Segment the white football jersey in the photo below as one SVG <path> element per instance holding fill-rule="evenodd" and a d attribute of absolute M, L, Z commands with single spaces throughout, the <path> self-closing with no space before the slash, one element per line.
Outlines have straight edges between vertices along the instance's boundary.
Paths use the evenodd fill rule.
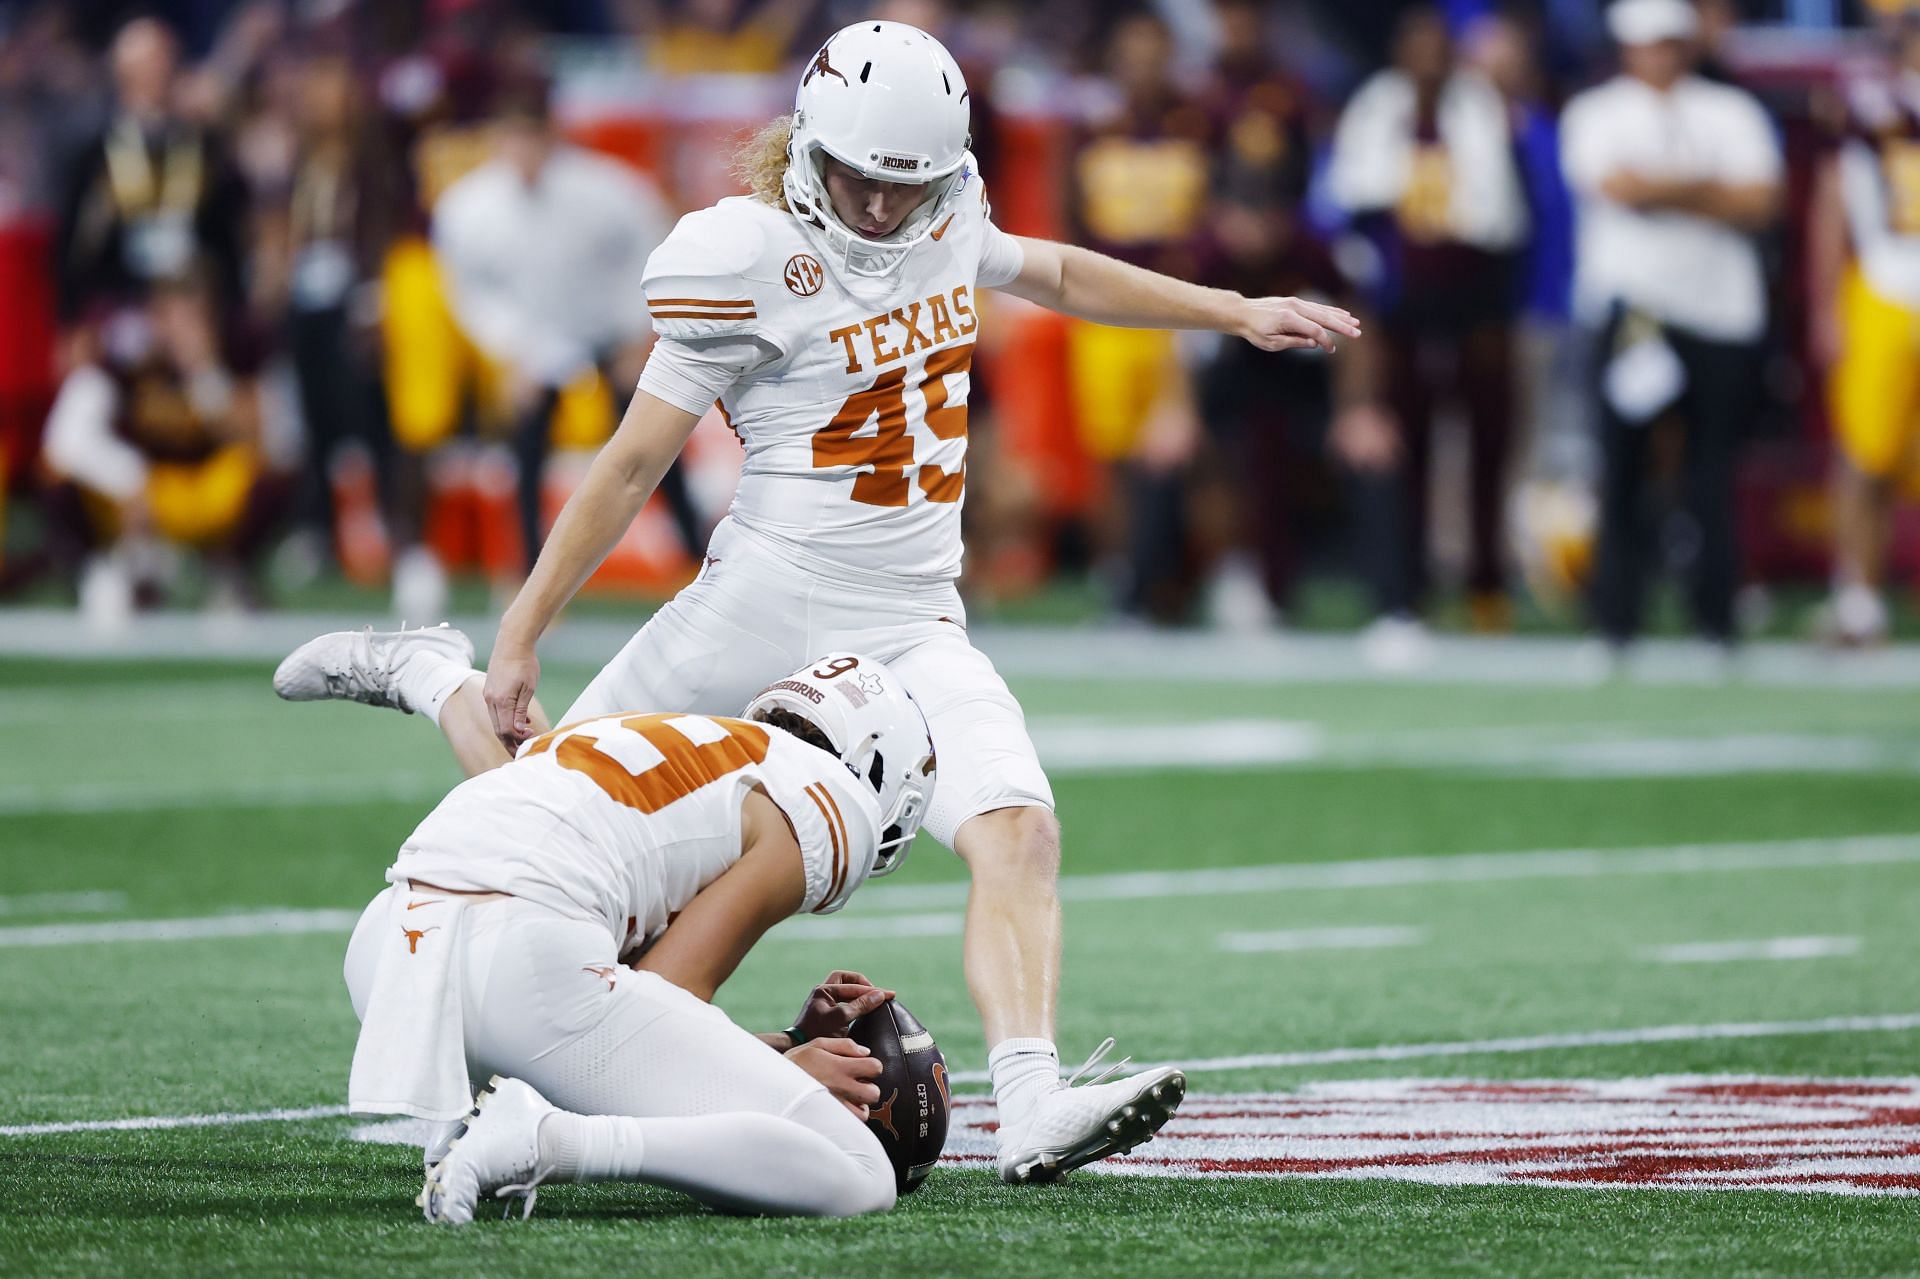
<path fill-rule="evenodd" d="M 691 411 L 705 412 L 714 394 L 746 450 L 731 514 L 736 522 L 789 550 L 795 560 L 824 573 L 950 581 L 961 568 L 960 512 L 965 485 L 970 371 L 978 322 L 976 288 L 1007 283 L 1022 265 L 1018 243 L 992 225 L 983 187 L 969 160 L 967 183 L 947 220 L 885 280 L 848 279 L 830 269 L 794 214 L 745 196 L 685 216 L 647 262 L 644 278 L 650 313 L 661 339 L 640 388 Z M 735 361 L 718 379 L 686 375 Z"/>
<path fill-rule="evenodd" d="M 468 780 L 449 793 L 408 839 L 386 877 L 391 881 L 415 880 L 453 890 L 510 893 L 576 917 L 604 922 L 624 953 L 645 948 L 696 895 L 741 858 L 742 804 L 749 789 L 759 785 L 787 816 L 801 847 L 807 887 L 801 910 L 824 914 L 838 910 L 870 872 L 880 835 L 877 799 L 839 759 L 778 729 L 742 720 L 679 714 L 616 714 L 569 725 L 526 743 L 514 761 Z"/>

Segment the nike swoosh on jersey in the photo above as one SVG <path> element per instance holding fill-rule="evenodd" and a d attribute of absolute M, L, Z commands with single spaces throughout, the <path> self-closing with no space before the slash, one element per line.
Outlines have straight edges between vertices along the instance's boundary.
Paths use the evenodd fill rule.
<path fill-rule="evenodd" d="M 942 237 L 956 215 L 950 213 L 948 218 L 936 229 L 932 232 L 930 238 L 935 241 L 939 241 Z"/>

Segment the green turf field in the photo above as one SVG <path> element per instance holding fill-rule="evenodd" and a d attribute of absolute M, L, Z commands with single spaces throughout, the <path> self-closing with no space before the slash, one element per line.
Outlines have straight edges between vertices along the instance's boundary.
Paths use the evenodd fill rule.
<path fill-rule="evenodd" d="M 1626 1187 L 1579 1174 L 1554 1184 L 1429 1184 L 1413 1156 L 1329 1178 L 1076 1175 L 1054 1189 L 1006 1190 L 970 1161 L 943 1171 L 888 1219 L 818 1224 L 719 1218 L 669 1194 L 628 1187 L 544 1188 L 535 1218 L 437 1233 L 417 1221 L 418 1151 L 350 1138 L 362 1125 L 333 1113 L 211 1124 L 204 1117 L 338 1107 L 355 1029 L 338 973 L 346 930 L 402 838 L 456 774 L 425 721 L 349 706 L 284 706 L 270 696 L 267 664 L 0 661 L 0 1148 L 9 1175 L 0 1274 L 294 1272 L 603 1273 L 1246 1274 L 1920 1274 L 1920 1197 Z M 1066 977 L 1060 1046 L 1074 1060 L 1110 1033 L 1138 1060 L 1189 1063 L 1195 1115 L 1342 1098 L 1441 1091 L 1391 1080 L 1608 1081 L 1565 1088 L 1641 1088 L 1645 1077 L 1693 1074 L 1880 1081 L 1890 1095 L 1920 1090 L 1920 689 L 1722 686 L 1497 687 L 1481 684 L 1044 681 L 1014 677 L 1055 780 L 1066 837 Z M 783 1026 L 810 980 L 845 965 L 897 987 L 939 1038 L 966 1092 L 985 1052 L 959 973 L 960 867 L 925 840 L 905 869 L 832 919 L 785 924 L 751 957 L 720 1000 L 745 1025 Z M 1863 1190 L 1920 1190 L 1920 1102 L 1905 1103 L 1869 1160 L 1832 1161 Z M 1308 1147 L 1251 1138 L 1256 1155 L 1229 1170 L 1273 1171 Z M 59 1126 L 143 1117 L 194 1118 L 195 1126 L 61 1132 Z M 556 666 L 546 676 L 556 705 L 591 673 Z"/>

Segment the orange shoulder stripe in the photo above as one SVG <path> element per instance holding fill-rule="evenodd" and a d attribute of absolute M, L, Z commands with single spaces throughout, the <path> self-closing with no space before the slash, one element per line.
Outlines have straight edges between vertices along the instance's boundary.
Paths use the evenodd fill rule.
<path fill-rule="evenodd" d="M 815 908 L 817 913 L 835 899 L 845 874 L 846 854 L 841 837 L 819 791 L 823 789 L 816 783 L 805 788 L 804 792 L 819 811 L 828 833 L 833 853 L 833 866 L 829 878 L 828 889 L 819 906 Z"/>

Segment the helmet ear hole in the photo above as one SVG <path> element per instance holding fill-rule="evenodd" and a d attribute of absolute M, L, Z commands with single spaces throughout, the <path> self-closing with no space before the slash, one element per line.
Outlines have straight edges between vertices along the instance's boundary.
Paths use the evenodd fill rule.
<path fill-rule="evenodd" d="M 884 785 L 885 769 L 883 756 L 876 750 L 868 775 L 868 780 L 878 794 L 883 791 Z"/>

